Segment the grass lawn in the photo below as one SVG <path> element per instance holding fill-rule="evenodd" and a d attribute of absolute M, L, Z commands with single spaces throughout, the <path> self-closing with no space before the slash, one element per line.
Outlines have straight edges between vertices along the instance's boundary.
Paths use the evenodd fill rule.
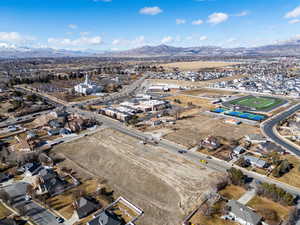
<path fill-rule="evenodd" d="M 193 224 L 214 225 L 237 225 L 239 224 L 232 222 L 234 221 L 229 221 L 221 219 L 219 216 L 215 215 L 211 217 L 204 216 L 204 215 L 200 213 L 196 213 L 193 218 L 192 218 L 190 222 Z"/>
<path fill-rule="evenodd" d="M 254 198 L 249 201 L 247 205 L 252 208 L 256 210 L 258 214 L 259 214 L 265 218 L 267 223 L 271 225 L 274 224 L 278 224 L 279 221 L 282 220 L 286 219 L 289 213 L 289 209 L 290 211 L 291 207 L 284 206 L 278 203 L 274 202 L 273 201 L 263 197 L 255 196 Z M 270 218 L 270 212 L 265 210 L 271 210 L 277 213 L 277 218 Z"/>
<path fill-rule="evenodd" d="M 300 165 L 300 159 L 297 157 L 290 155 L 286 155 L 281 157 L 282 159 L 286 159 L 291 163 L 293 164 L 293 169 L 289 170 L 291 171 L 285 174 L 281 177 L 280 178 L 276 178 L 271 175 L 269 176 L 271 177 L 274 179 L 275 179 L 288 184 L 295 187 L 300 188 L 300 173 L 299 169 Z"/>
<path fill-rule="evenodd" d="M 220 191 L 219 194 L 228 199 L 232 199 L 237 200 L 246 192 L 244 188 L 234 185 L 227 185 L 226 188 Z"/>
<path fill-rule="evenodd" d="M 233 105 L 235 105 L 247 107 L 254 108 L 257 110 L 267 110 L 272 108 L 284 102 L 284 100 L 276 98 L 268 97 L 261 97 L 251 96 L 247 96 L 245 97 L 240 98 L 230 101 L 229 103 Z"/>
<path fill-rule="evenodd" d="M 12 212 L 1 203 L 0 204 L 0 219 L 4 218 L 12 214 Z"/>

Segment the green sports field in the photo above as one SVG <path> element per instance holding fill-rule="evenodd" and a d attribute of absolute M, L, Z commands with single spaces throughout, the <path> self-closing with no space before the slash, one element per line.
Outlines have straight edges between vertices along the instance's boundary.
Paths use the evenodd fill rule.
<path fill-rule="evenodd" d="M 228 102 L 229 104 L 254 109 L 258 111 L 267 111 L 273 109 L 282 104 L 285 103 L 285 100 L 277 98 L 270 97 L 256 96 L 248 96 L 240 98 Z"/>

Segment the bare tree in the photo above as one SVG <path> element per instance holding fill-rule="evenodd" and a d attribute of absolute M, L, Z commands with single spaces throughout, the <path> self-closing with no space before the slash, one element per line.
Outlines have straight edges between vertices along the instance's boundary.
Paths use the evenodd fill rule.
<path fill-rule="evenodd" d="M 5 203 L 10 204 L 11 204 L 11 198 L 8 193 L 4 190 L 0 190 L 0 199 L 2 199 Z"/>

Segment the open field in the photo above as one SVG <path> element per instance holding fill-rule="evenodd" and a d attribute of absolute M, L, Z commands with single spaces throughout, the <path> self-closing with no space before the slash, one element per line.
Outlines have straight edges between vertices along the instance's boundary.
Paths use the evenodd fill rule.
<path fill-rule="evenodd" d="M 180 224 L 184 216 L 201 202 L 205 191 L 209 191 L 224 175 L 204 168 L 200 165 L 195 165 L 187 161 L 176 155 L 171 154 L 161 148 L 148 145 L 141 145 L 138 140 L 126 135 L 111 129 L 106 129 L 93 135 L 68 143 L 57 146 L 53 149 L 54 152 L 66 155 L 69 159 L 80 165 L 86 172 L 95 174 L 95 176 L 106 180 L 108 185 L 113 188 L 115 198 L 121 195 L 145 211 L 145 213 L 136 224 L 151 225 L 156 224 L 173 225 Z"/>
<path fill-rule="evenodd" d="M 213 136 L 217 136 L 225 138 L 229 140 L 235 139 L 239 139 L 248 134 L 259 133 L 259 128 L 251 126 L 246 124 L 236 125 L 226 124 L 223 119 L 201 114 L 190 117 L 181 119 L 176 121 L 176 125 L 174 125 L 175 131 L 164 136 L 164 138 L 177 143 L 183 145 L 187 147 L 192 147 L 196 145 L 201 140 L 211 135 Z"/>
<path fill-rule="evenodd" d="M 266 198 L 262 197 L 255 196 L 254 198 L 250 200 L 247 205 L 252 208 L 256 210 L 260 215 L 264 217 L 266 221 L 269 225 L 273 225 L 277 224 L 282 220 L 286 219 L 289 213 L 290 207 L 284 206 L 280 204 Z M 275 212 L 275 215 L 278 215 L 271 218 L 270 213 L 270 212 L 271 211 Z"/>
<path fill-rule="evenodd" d="M 203 96 L 207 95 L 212 96 L 219 96 L 230 95 L 234 95 L 239 94 L 239 93 L 232 91 L 221 90 L 205 88 L 200 88 L 202 89 L 195 89 L 182 91 L 180 94 L 186 95 L 199 96 Z"/>
<path fill-rule="evenodd" d="M 148 81 L 152 84 L 173 84 L 178 85 L 184 87 L 200 88 L 204 87 L 203 88 L 207 87 L 207 85 L 218 82 L 227 81 L 237 79 L 248 76 L 246 75 L 236 75 L 234 76 L 224 77 L 222 78 L 210 80 L 202 81 L 194 81 L 196 82 L 180 80 L 160 79 L 148 79 Z"/>
<path fill-rule="evenodd" d="M 215 108 L 215 105 L 210 102 L 210 100 L 202 98 L 188 96 L 182 95 L 176 95 L 174 96 L 166 97 L 165 100 L 174 101 L 174 100 L 178 100 L 182 103 L 180 104 L 186 106 L 189 104 L 187 103 L 191 103 L 196 106 L 201 107 L 202 111 L 209 110 Z"/>
<path fill-rule="evenodd" d="M 254 96 L 248 95 L 250 96 L 247 96 L 230 101 L 224 104 L 227 105 L 227 104 L 231 105 L 243 107 L 246 107 L 252 110 L 259 111 L 268 111 L 274 109 L 279 106 L 285 103 L 286 101 L 282 99 L 272 97 Z"/>
<path fill-rule="evenodd" d="M 237 200 L 247 191 L 245 189 L 239 186 L 233 185 L 227 185 L 226 188 L 220 191 L 219 194 L 228 199 L 232 199 Z"/>
<path fill-rule="evenodd" d="M 163 67 L 168 69 L 177 68 L 180 70 L 188 70 L 193 71 L 206 68 L 217 68 L 222 67 L 236 65 L 241 63 L 235 62 L 230 62 L 212 61 L 194 61 L 192 62 L 177 62 L 165 64 L 161 64 Z"/>

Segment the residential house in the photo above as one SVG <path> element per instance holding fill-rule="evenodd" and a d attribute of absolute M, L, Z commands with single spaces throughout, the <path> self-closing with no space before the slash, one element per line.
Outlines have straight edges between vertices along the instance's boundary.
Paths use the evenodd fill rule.
<path fill-rule="evenodd" d="M 252 156 L 244 156 L 244 158 L 243 156 L 244 160 L 248 161 L 251 165 L 259 168 L 266 168 L 268 166 L 267 162 L 256 157 Z"/>
<path fill-rule="evenodd" d="M 27 134 L 26 138 L 27 140 L 31 140 L 37 137 L 37 134 L 33 131 L 28 131 Z"/>
<path fill-rule="evenodd" d="M 233 149 L 233 153 L 238 155 L 244 153 L 245 152 L 245 148 L 241 146 L 238 146 Z"/>
<path fill-rule="evenodd" d="M 221 145 L 217 138 L 213 137 L 214 136 L 209 136 L 209 137 L 202 141 L 201 143 L 202 147 L 206 148 L 210 150 L 214 150 L 220 147 Z"/>
<path fill-rule="evenodd" d="M 242 204 L 235 200 L 229 200 L 229 201 L 226 206 L 228 207 L 229 211 L 228 215 L 234 218 L 234 220 L 243 225 L 260 225 L 262 220 L 262 217 L 256 213 L 248 207 Z"/>
<path fill-rule="evenodd" d="M 276 152 L 283 155 L 284 154 L 287 152 L 281 147 L 272 142 L 268 141 L 264 143 L 261 143 L 259 147 L 265 151 L 269 153 L 272 152 Z"/>
<path fill-rule="evenodd" d="M 63 123 L 57 119 L 55 119 L 48 122 L 48 123 L 50 127 L 57 129 L 58 128 L 62 128 L 64 125 L 64 123 Z"/>
<path fill-rule="evenodd" d="M 0 173 L 0 183 L 4 182 L 10 179 L 11 177 L 12 179 L 12 175 L 5 173 Z"/>
<path fill-rule="evenodd" d="M 258 144 L 263 143 L 267 140 L 266 139 L 263 135 L 257 134 L 248 134 L 250 135 L 246 135 L 245 138 L 245 139 L 253 144 Z"/>
<path fill-rule="evenodd" d="M 6 218 L 2 219 L 0 219 L 0 224 L 3 225 L 17 225 L 21 223 L 19 223 L 14 219 Z"/>
<path fill-rule="evenodd" d="M 120 218 L 115 214 L 112 211 L 108 210 L 104 210 L 93 219 L 86 224 L 89 225 L 125 225 L 125 224 L 121 218 Z"/>
<path fill-rule="evenodd" d="M 27 163 L 23 166 L 24 174 L 27 176 L 32 176 L 36 174 L 40 168 L 41 165 L 39 163 L 33 162 L 31 163 Z"/>
<path fill-rule="evenodd" d="M 67 182 L 61 179 L 57 173 L 54 170 L 46 168 L 43 168 L 39 173 L 40 183 L 38 186 L 38 190 L 40 194 L 48 193 L 51 195 L 61 192 L 66 188 Z"/>
<path fill-rule="evenodd" d="M 49 136 L 53 136 L 61 134 L 60 133 L 60 129 L 54 129 L 50 130 L 47 132 Z"/>
<path fill-rule="evenodd" d="M 75 210 L 74 212 L 76 217 L 79 219 L 83 218 L 98 210 L 100 208 L 100 204 L 96 203 L 93 201 L 85 197 L 81 197 L 81 198 L 74 202 L 74 206 Z"/>

